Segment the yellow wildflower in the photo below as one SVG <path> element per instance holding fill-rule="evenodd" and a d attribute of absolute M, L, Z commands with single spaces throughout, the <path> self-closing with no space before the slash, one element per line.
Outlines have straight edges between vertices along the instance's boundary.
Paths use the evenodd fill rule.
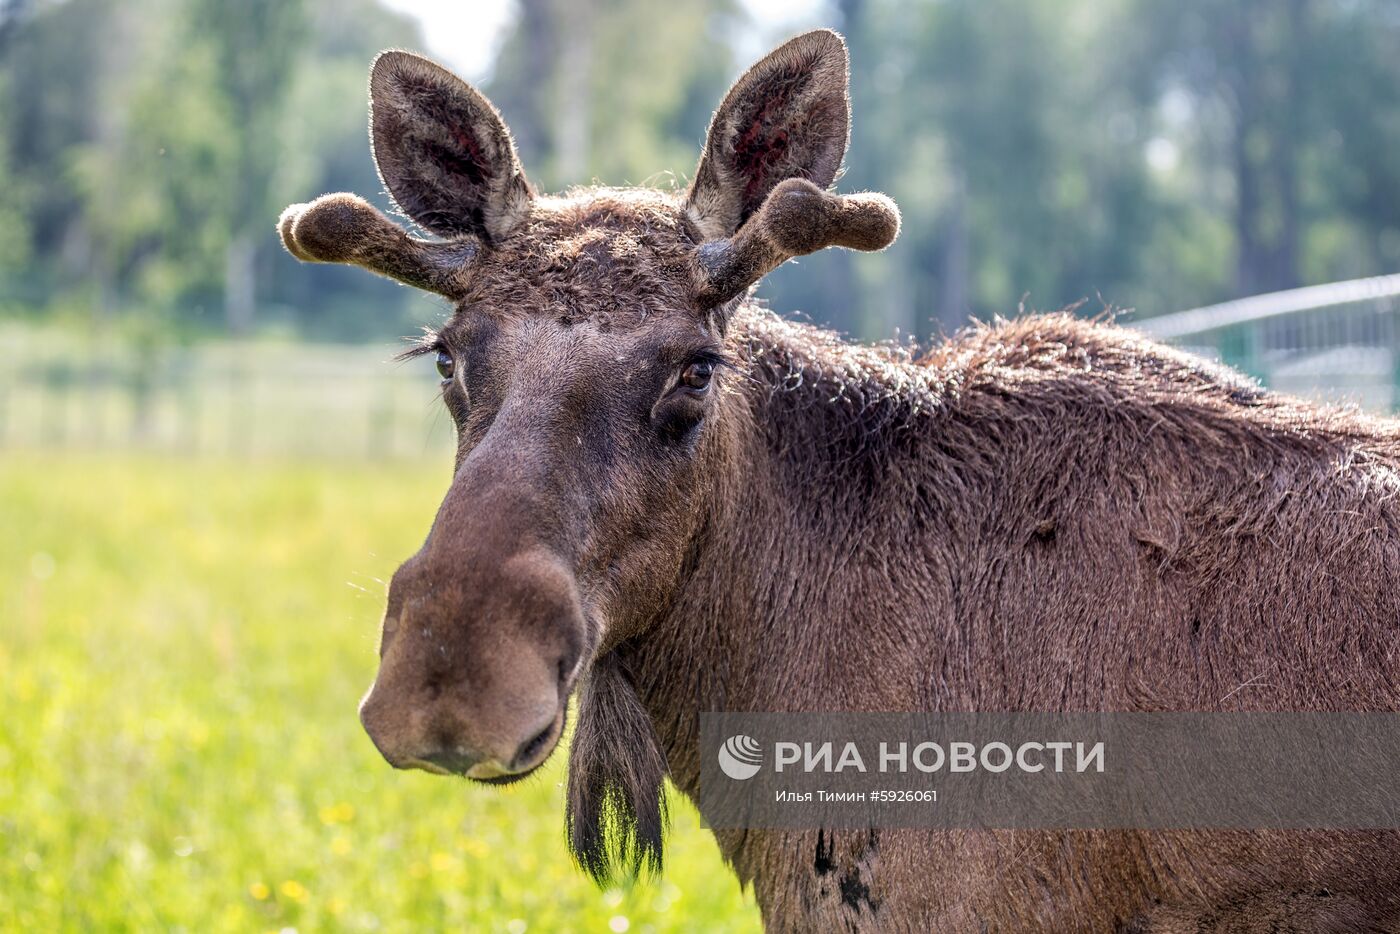
<path fill-rule="evenodd" d="M 279 886 L 279 890 L 283 896 L 297 902 L 302 902 L 306 900 L 309 894 L 306 888 L 300 883 L 294 880 L 286 880 Z"/>

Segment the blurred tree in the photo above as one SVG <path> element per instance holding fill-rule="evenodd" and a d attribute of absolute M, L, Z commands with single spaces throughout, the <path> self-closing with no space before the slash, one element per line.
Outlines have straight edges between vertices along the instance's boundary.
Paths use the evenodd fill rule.
<path fill-rule="evenodd" d="M 677 0 L 663 9 L 639 0 L 523 0 L 486 89 L 517 136 L 528 174 L 545 191 L 598 180 L 611 185 L 654 183 L 660 171 L 689 173 L 698 159 L 704 127 L 733 75 L 732 57 L 724 40 L 725 27 L 738 16 L 733 0 Z"/>
<path fill-rule="evenodd" d="M 1104 47 L 1122 25 L 1123 4 L 1034 4 L 1009 0 L 900 4 L 887 0 L 859 0 L 842 4 L 843 26 L 851 40 L 854 75 L 854 129 L 846 187 L 883 187 L 899 200 L 906 220 L 900 241 L 888 256 L 853 259 L 865 271 L 852 329 L 870 336 L 889 333 L 889 321 L 926 340 L 936 327 L 957 327 L 974 314 L 1013 311 L 1023 294 L 1040 307 L 1055 307 L 1084 298 L 1126 302 L 1152 230 L 1145 220 L 1155 202 L 1141 151 L 1140 97 L 1122 75 L 1128 64 L 1110 54 L 1082 56 L 1079 49 Z"/>
<path fill-rule="evenodd" d="M 0 187 L 0 271 L 13 272 L 21 270 L 29 263 L 31 252 L 30 211 L 28 188 L 23 177 L 10 166 L 10 154 L 0 149 L 0 177 L 10 182 Z M 7 97 L 0 89 L 0 125 L 9 122 L 6 118 Z"/>
<path fill-rule="evenodd" d="M 100 0 L 73 0 L 64 4 L 11 11 L 0 52 L 0 143 L 8 188 L 23 193 L 28 249 L 0 260 L 7 299 L 42 306 L 50 285 L 49 268 L 60 264 L 52 258 L 63 257 L 85 272 L 92 248 L 85 221 L 83 199 L 72 180 L 75 149 L 105 133 L 100 102 L 110 61 L 126 45 L 102 46 L 100 37 L 122 37 L 113 8 Z M 41 259 L 39 263 L 27 263 L 24 252 Z M 83 275 L 85 286 L 96 276 Z"/>
<path fill-rule="evenodd" d="M 778 269 L 759 294 L 863 337 L 888 337 L 895 328 L 925 338 L 974 316 L 1012 312 L 1024 294 L 1036 308 L 1097 299 L 1155 314 L 1259 290 L 1400 269 L 1400 7 L 1391 0 L 1096 0 L 830 0 L 820 12 L 846 34 L 852 51 L 853 133 L 843 190 L 888 190 L 904 209 L 904 233 L 890 252 L 870 257 L 831 251 Z M 333 266 L 299 266 L 279 249 L 271 224 L 280 206 L 330 190 L 355 190 L 384 202 L 365 141 L 365 77 L 369 60 L 383 47 L 422 48 L 417 24 L 371 0 L 0 0 L 0 298 L 6 306 L 94 308 L 196 329 L 292 326 L 328 338 L 383 333 L 386 315 L 406 329 L 447 309 L 406 289 Z M 732 50 L 757 41 L 736 0 L 676 0 L 663 10 L 639 0 L 517 0 L 515 16 L 486 87 L 515 131 L 528 171 L 545 191 L 596 180 L 617 185 L 686 183 L 710 115 L 742 64 Z"/>
<path fill-rule="evenodd" d="M 304 42 L 305 12 L 300 0 L 242 0 L 237 4 L 218 0 L 189 0 L 190 29 L 184 39 L 189 44 L 208 43 L 213 66 L 211 86 L 200 95 L 225 111 L 227 122 L 221 143 L 227 147 L 232 188 L 223 220 L 229 231 L 225 247 L 224 302 L 228 326 L 235 334 L 248 331 L 252 323 L 256 300 L 255 251 L 259 233 L 266 232 L 268 217 L 276 213 L 287 199 L 274 184 L 282 152 L 267 141 L 277 139 L 295 53 Z"/>
<path fill-rule="evenodd" d="M 1308 105 L 1299 75 L 1305 61 L 1309 0 L 1248 1 L 1226 4 L 1206 0 L 1167 5 L 1143 3 L 1139 12 L 1153 27 L 1143 33 L 1150 60 L 1156 63 L 1163 86 L 1181 89 L 1194 98 L 1193 105 L 1204 113 L 1218 112 L 1212 153 L 1232 179 L 1237 291 L 1244 294 L 1288 288 L 1298 283 L 1299 195 L 1298 157 Z"/>
<path fill-rule="evenodd" d="M 30 259 L 31 234 L 29 216 L 30 210 L 28 190 L 21 175 L 10 165 L 11 155 L 0 148 L 0 178 L 9 180 L 9 184 L 0 187 L 0 272 L 15 274 L 26 267 Z M 32 9 L 32 0 L 0 0 L 0 57 L 4 54 L 15 34 L 22 19 Z M 0 127 L 12 125 L 15 121 L 9 112 L 10 98 L 0 87 Z"/>
<path fill-rule="evenodd" d="M 1310 88 L 1321 83 L 1326 89 L 1326 100 L 1317 107 L 1319 128 L 1311 136 L 1313 145 L 1304 165 L 1305 198 L 1316 185 L 1316 198 L 1332 207 L 1331 215 L 1303 231 L 1301 278 L 1312 281 L 1400 270 L 1400 112 L 1400 6 L 1390 0 L 1330 1 L 1311 28 L 1311 54 L 1305 61 L 1301 83 Z M 1348 219 L 1356 225 L 1354 231 L 1338 232 Z"/>
<path fill-rule="evenodd" d="M 1393 3 L 1344 0 L 1246 0 L 1234 3 L 1200 0 L 1161 4 L 1138 0 L 1134 19 L 1143 25 L 1134 36 L 1162 92 L 1186 100 L 1196 149 L 1191 153 L 1208 184 L 1213 175 L 1228 180 L 1235 263 L 1233 294 L 1249 294 L 1292 287 L 1303 282 L 1373 273 L 1400 267 L 1400 169 L 1392 155 L 1400 144 L 1400 8 Z"/>
<path fill-rule="evenodd" d="M 228 5 L 200 0 L 69 0 L 36 4 L 30 16 L 11 28 L 0 57 L 0 166 L 12 165 L 11 182 L 0 196 L 0 216 L 21 209 L 26 223 L 5 224 L 0 246 L 4 292 L 36 305 L 66 295 L 100 310 L 123 309 L 168 324 L 211 326 L 210 310 L 223 306 L 225 326 L 240 332 L 252 325 L 253 309 L 304 308 L 303 323 L 324 323 L 328 334 L 362 333 L 381 326 L 385 306 L 420 320 L 425 312 L 403 313 L 412 293 L 383 283 L 316 267 L 294 275 L 272 229 L 281 206 L 329 190 L 354 189 L 373 196 L 380 187 L 365 142 L 365 84 L 369 60 L 383 46 L 413 47 L 421 42 L 413 23 L 369 0 Z"/>
<path fill-rule="evenodd" d="M 106 77 L 112 82 L 89 104 L 97 118 L 95 131 L 71 148 L 77 188 L 86 203 L 85 222 L 95 244 L 94 271 L 105 295 L 115 290 L 149 313 L 168 313 L 181 305 L 205 306 L 222 291 L 227 325 L 235 333 L 250 327 L 256 298 L 255 247 L 285 194 L 273 184 L 282 155 L 277 132 L 292 55 L 300 39 L 301 3 L 263 2 L 236 6 L 198 0 L 136 0 L 108 14 L 108 25 L 133 37 L 121 54 L 124 66 Z"/>
<path fill-rule="evenodd" d="M 526 166 L 543 168 L 555 144 L 550 118 L 551 76 L 561 43 L 560 28 L 562 24 L 554 9 L 554 0 L 519 0 L 517 20 L 513 32 L 497 61 L 494 79 L 489 83 L 493 101 L 508 118 L 522 160 Z"/>

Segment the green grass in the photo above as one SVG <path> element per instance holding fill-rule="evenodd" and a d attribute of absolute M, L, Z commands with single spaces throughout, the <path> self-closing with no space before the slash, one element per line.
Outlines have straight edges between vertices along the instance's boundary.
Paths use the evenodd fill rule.
<path fill-rule="evenodd" d="M 557 754 L 540 776 L 504 790 L 389 769 L 359 729 L 355 703 L 372 678 L 384 579 L 420 543 L 448 477 L 448 465 L 322 466 L 4 453 L 0 453 L 0 926 L 13 930 L 374 930 L 587 931 L 756 930 L 757 916 L 689 806 L 675 799 L 665 876 L 601 892 L 577 872 L 562 842 L 563 756 Z"/>

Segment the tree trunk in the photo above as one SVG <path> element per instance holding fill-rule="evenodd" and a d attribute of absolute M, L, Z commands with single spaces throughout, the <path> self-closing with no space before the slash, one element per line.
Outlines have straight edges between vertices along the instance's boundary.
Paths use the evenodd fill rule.
<path fill-rule="evenodd" d="M 575 0 L 565 6 L 565 26 L 568 39 L 561 50 L 559 74 L 557 153 L 556 172 L 559 178 L 577 181 L 588 175 L 591 153 L 590 138 L 591 116 L 593 38 L 591 34 L 592 0 Z"/>
<path fill-rule="evenodd" d="M 1292 288 L 1298 286 L 1298 175 L 1296 149 L 1304 141 L 1300 114 L 1305 87 L 1297 51 L 1305 41 L 1307 0 L 1289 0 L 1284 7 L 1254 4 L 1238 12 L 1230 24 L 1230 61 L 1227 71 L 1235 126 L 1231 143 L 1236 189 L 1235 223 L 1237 246 L 1236 290 L 1241 296 Z"/>
<path fill-rule="evenodd" d="M 1299 227 L 1298 222 L 1299 184 L 1297 165 L 1297 153 L 1304 143 L 1305 133 L 1302 116 L 1306 79 L 1300 50 L 1308 49 L 1309 38 L 1306 34 L 1306 0 L 1289 0 L 1286 13 L 1287 27 L 1280 49 L 1285 58 L 1281 68 L 1285 79 L 1281 98 L 1278 102 L 1280 117 L 1279 144 L 1276 148 L 1276 173 L 1279 190 L 1279 225 L 1278 242 L 1274 252 L 1271 289 L 1290 289 L 1301 284 L 1298 262 Z"/>
<path fill-rule="evenodd" d="M 945 330 L 950 332 L 965 325 L 972 313 L 970 305 L 970 234 L 968 228 L 966 183 L 961 171 L 955 168 L 952 173 L 951 195 L 947 211 L 945 232 L 940 252 L 938 316 Z"/>
<path fill-rule="evenodd" d="M 255 311 L 255 246 L 253 240 L 245 234 L 239 234 L 232 238 L 226 250 L 225 279 L 225 311 L 228 330 L 235 335 L 245 335 L 251 330 Z"/>
<path fill-rule="evenodd" d="M 520 0 L 521 28 L 525 53 L 524 74 L 520 84 L 521 97 L 520 105 L 511 115 L 511 125 L 522 161 L 528 166 L 541 166 L 546 162 L 549 146 L 548 120 L 547 116 L 550 79 L 557 55 L 554 7 L 550 0 Z"/>

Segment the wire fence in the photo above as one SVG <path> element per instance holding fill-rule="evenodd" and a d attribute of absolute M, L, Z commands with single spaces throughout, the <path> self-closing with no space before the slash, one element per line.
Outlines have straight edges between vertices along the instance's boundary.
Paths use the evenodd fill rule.
<path fill-rule="evenodd" d="M 249 458 L 270 457 L 405 459 L 439 456 L 451 451 L 453 429 L 437 395 L 437 378 L 430 361 L 392 362 L 392 346 L 271 344 L 220 342 L 183 346 L 143 346 L 126 342 L 72 344 L 17 328 L 0 330 L 0 448 L 148 449 L 183 454 Z"/>
<path fill-rule="evenodd" d="M 1356 404 L 1372 412 L 1393 413 L 1400 405 L 1400 274 L 1326 284 L 1254 296 L 1132 323 L 1139 330 L 1198 354 L 1216 359 L 1253 376 L 1272 389 L 1308 397 Z"/>

